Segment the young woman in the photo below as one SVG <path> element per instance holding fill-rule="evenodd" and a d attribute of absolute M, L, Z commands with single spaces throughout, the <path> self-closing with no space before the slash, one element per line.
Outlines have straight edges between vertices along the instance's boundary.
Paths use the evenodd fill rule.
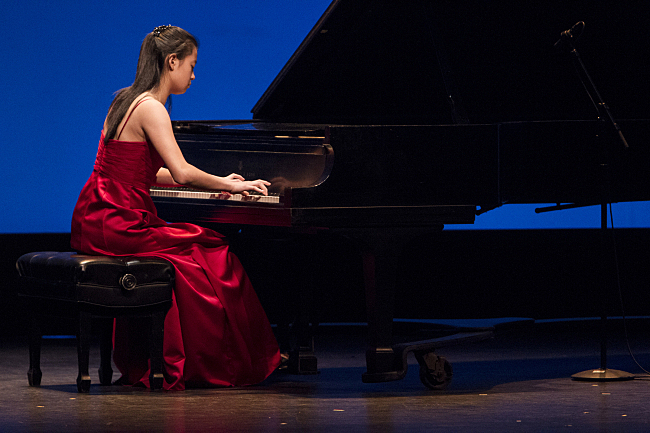
<path fill-rule="evenodd" d="M 184 94 L 195 77 L 193 70 L 197 61 L 198 41 L 182 28 L 162 25 L 146 36 L 141 48 L 134 84 L 118 92 L 110 108 L 103 128 L 93 172 L 81 192 L 72 217 L 72 247 L 79 252 L 90 254 L 152 256 L 166 258 L 177 268 L 173 304 L 165 319 L 164 352 L 166 378 L 165 389 L 183 389 L 187 386 L 221 386 L 254 384 L 264 380 L 280 363 L 280 353 L 266 316 L 238 259 L 229 251 L 225 239 L 214 231 L 186 223 L 167 223 L 158 217 L 148 191 L 152 184 L 180 184 L 199 188 L 247 194 L 252 190 L 266 195 L 269 182 L 262 180 L 247 181 L 236 173 L 221 178 L 202 171 L 186 162 L 175 140 L 165 104 L 171 94 Z M 137 333 L 137 324 L 116 320 L 114 361 L 122 374 L 120 383 L 148 385 L 147 345 L 142 341 L 143 333 Z"/>

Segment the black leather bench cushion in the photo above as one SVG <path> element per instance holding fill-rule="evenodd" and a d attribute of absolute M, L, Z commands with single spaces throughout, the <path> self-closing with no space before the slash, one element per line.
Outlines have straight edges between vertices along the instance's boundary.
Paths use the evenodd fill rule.
<path fill-rule="evenodd" d="M 18 289 L 18 294 L 23 296 L 81 303 L 105 307 L 138 307 L 163 303 L 171 301 L 175 273 L 173 265 L 164 259 L 156 258 L 98 256 L 77 254 L 73 252 L 35 252 L 22 255 L 16 263 L 21 283 Z"/>

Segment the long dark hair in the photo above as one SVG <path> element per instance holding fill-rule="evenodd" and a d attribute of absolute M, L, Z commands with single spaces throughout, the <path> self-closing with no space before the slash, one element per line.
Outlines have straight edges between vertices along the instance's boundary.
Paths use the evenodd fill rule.
<path fill-rule="evenodd" d="M 198 48 L 199 44 L 196 38 L 188 32 L 178 27 L 172 26 L 160 26 L 146 36 L 141 46 L 135 79 L 132 85 L 118 91 L 109 109 L 107 120 L 107 128 L 105 136 L 105 143 L 115 136 L 118 127 L 129 108 L 137 96 L 158 86 L 164 69 L 166 57 L 175 53 L 180 61 L 192 53 L 194 48 Z"/>

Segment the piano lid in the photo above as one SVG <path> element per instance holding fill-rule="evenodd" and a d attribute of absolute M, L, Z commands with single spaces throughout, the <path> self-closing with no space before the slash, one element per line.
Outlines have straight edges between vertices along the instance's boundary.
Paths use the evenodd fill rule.
<path fill-rule="evenodd" d="M 334 0 L 252 110 L 254 119 L 279 122 L 361 124 L 419 124 L 492 123 L 508 121 L 594 119 L 595 111 L 577 78 L 569 54 L 554 47 L 560 33 L 579 21 L 587 24 L 577 47 L 599 90 L 617 118 L 650 118 L 650 104 L 646 103 L 650 89 L 642 67 L 650 62 L 645 27 L 636 21 L 650 15 L 650 2 L 623 2 L 549 0 L 541 3 L 516 0 Z"/>

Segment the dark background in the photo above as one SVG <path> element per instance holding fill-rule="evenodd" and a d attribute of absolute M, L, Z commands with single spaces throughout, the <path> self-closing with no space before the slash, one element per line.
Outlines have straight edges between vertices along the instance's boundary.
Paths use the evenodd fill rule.
<path fill-rule="evenodd" d="M 433 319 L 467 319 L 505 317 L 525 317 L 537 319 L 585 317 L 600 317 L 603 298 L 610 316 L 647 316 L 650 303 L 649 281 L 650 231 L 645 229 L 621 229 L 615 231 L 622 302 L 619 298 L 610 233 L 608 237 L 607 274 L 603 277 L 600 256 L 601 235 L 598 229 L 574 229 L 570 230 L 448 231 L 419 237 L 400 251 L 394 315 L 398 318 Z M 349 238 L 322 234 L 313 239 L 294 241 L 311 243 L 311 256 L 296 255 L 295 243 L 269 238 L 255 241 L 233 239 L 233 246 L 248 272 L 271 321 L 275 323 L 293 318 L 300 294 L 312 290 L 313 305 L 312 316 L 317 322 L 366 322 L 360 252 Z M 17 275 L 13 262 L 22 253 L 43 250 L 68 250 L 69 234 L 12 234 L 0 236 L 0 254 L 2 290 L 0 334 L 24 334 L 24 308 L 15 296 Z M 53 333 L 74 333 L 70 325 L 55 320 L 46 331 Z M 605 298 L 601 296 L 605 281 Z"/>

